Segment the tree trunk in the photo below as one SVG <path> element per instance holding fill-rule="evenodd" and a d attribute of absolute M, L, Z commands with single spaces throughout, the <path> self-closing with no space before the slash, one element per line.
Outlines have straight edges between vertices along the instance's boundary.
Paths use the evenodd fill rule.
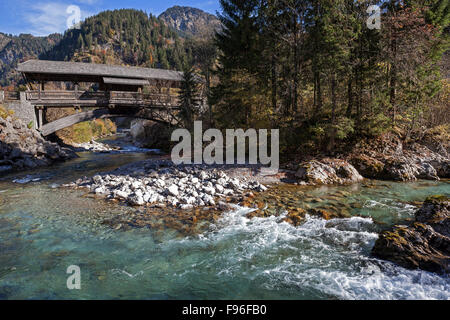
<path fill-rule="evenodd" d="M 390 103 L 392 107 L 392 120 L 393 126 L 395 126 L 396 106 L 396 96 L 397 72 L 395 64 L 396 52 L 396 43 L 395 39 L 392 39 L 391 44 L 391 53 L 394 61 L 395 62 L 391 64 L 390 81 Z"/>
<path fill-rule="evenodd" d="M 298 26 L 297 21 L 293 21 L 295 27 L 294 30 L 294 53 L 294 75 L 293 100 L 293 104 L 292 108 L 294 112 L 297 112 L 298 106 L 298 74 L 299 70 L 298 51 Z"/>
<path fill-rule="evenodd" d="M 363 56 L 363 48 L 362 39 L 360 36 L 359 43 L 359 62 L 357 70 L 357 83 L 358 91 L 357 104 L 357 108 L 356 125 L 358 132 L 361 132 L 361 127 L 362 107 L 362 103 L 363 83 L 362 74 L 364 57 Z"/>
<path fill-rule="evenodd" d="M 275 54 L 272 54 L 271 69 L 271 77 L 272 91 L 271 95 L 272 101 L 272 110 L 275 112 L 277 108 L 277 80 L 276 65 Z"/>
<path fill-rule="evenodd" d="M 335 115 L 337 106 L 336 87 L 336 74 L 332 74 L 331 83 L 332 104 L 332 116 L 331 121 L 333 125 L 335 122 Z"/>
<path fill-rule="evenodd" d="M 349 118 L 351 118 L 353 109 L 353 93 L 352 82 L 352 78 L 350 77 L 348 81 L 347 90 L 348 105 L 347 107 L 346 116 Z"/>
<path fill-rule="evenodd" d="M 211 128 L 213 127 L 212 120 L 212 106 L 209 100 L 210 96 L 210 72 L 209 67 L 205 74 L 206 88 L 206 98 L 208 103 L 209 115 L 209 128 Z"/>
<path fill-rule="evenodd" d="M 392 109 L 392 120 L 393 126 L 395 126 L 396 106 L 396 73 L 395 66 L 392 66 L 391 70 L 390 83 L 390 102 Z"/>
<path fill-rule="evenodd" d="M 320 76 L 318 72 L 316 72 L 316 77 L 315 75 L 317 86 L 316 84 L 317 92 L 317 96 L 316 103 L 317 103 L 316 107 L 315 116 L 317 117 L 320 112 L 321 112 L 322 108 L 322 96 L 321 85 Z"/>
<path fill-rule="evenodd" d="M 337 102 L 336 93 L 336 75 L 332 73 L 331 84 L 332 105 L 331 126 L 329 142 L 327 148 L 327 152 L 330 153 L 332 152 L 335 146 L 336 129 L 335 126 Z"/>

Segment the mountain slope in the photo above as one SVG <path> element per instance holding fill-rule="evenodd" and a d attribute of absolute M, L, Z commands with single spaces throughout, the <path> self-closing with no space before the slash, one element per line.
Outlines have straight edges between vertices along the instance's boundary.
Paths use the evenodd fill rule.
<path fill-rule="evenodd" d="M 18 36 L 7 35 L 0 32 L 0 86 L 6 86 L 17 83 L 20 79 L 20 75 L 15 70 L 18 63 L 28 59 L 35 58 L 52 47 L 59 42 L 62 36 L 58 34 L 52 34 L 46 37 L 37 37 L 27 34 L 22 34 Z"/>
<path fill-rule="evenodd" d="M 61 41 L 53 48 L 40 56 L 41 59 L 50 60 L 65 60 L 125 65 L 141 66 L 181 70 L 189 58 L 189 53 L 184 49 L 183 40 L 178 35 L 176 31 L 170 28 L 157 18 L 142 11 L 131 9 L 122 9 L 111 11 L 105 11 L 87 19 L 81 24 L 81 28 L 66 31 Z"/>
<path fill-rule="evenodd" d="M 215 16 L 194 8 L 184 7 L 174 7 L 169 9 L 158 18 L 139 10 L 125 9 L 102 12 L 85 20 L 81 25 L 80 29 L 67 30 L 64 34 L 53 34 L 46 37 L 36 37 L 24 34 L 14 36 L 0 33 L 0 86 L 17 85 L 21 80 L 21 76 L 15 70 L 18 63 L 29 59 L 36 58 L 47 60 L 74 61 L 140 66 L 169 69 L 180 70 L 192 59 L 192 46 L 185 45 L 185 36 L 212 35 L 221 24 Z"/>
<path fill-rule="evenodd" d="M 202 37 L 206 36 L 209 37 L 213 35 L 215 31 L 221 28 L 221 22 L 216 16 L 205 12 L 199 9 L 188 7 L 175 6 L 168 9 L 160 15 L 158 18 L 165 22 L 169 26 L 179 31 L 182 35 L 198 37 Z"/>

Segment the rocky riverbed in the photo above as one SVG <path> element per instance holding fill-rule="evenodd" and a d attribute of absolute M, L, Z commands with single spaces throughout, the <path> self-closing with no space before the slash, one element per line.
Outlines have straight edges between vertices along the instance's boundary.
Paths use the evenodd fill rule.
<path fill-rule="evenodd" d="M 117 151 L 121 149 L 119 146 L 110 146 L 106 144 L 92 140 L 91 141 L 84 143 L 72 143 L 72 145 L 75 149 L 76 151 L 80 152 L 84 151 L 99 152 L 110 152 Z"/>
<path fill-rule="evenodd" d="M 263 179 L 263 175 L 238 175 L 239 169 L 232 167 L 215 167 L 196 165 L 185 165 L 175 166 L 171 161 L 152 159 L 124 166 L 111 172 L 98 174 L 90 178 L 83 178 L 62 187 L 88 188 L 91 192 L 108 199 L 120 200 L 134 206 L 170 206 L 182 209 L 189 209 L 200 206 L 213 206 L 230 197 L 238 197 L 253 191 L 261 192 L 268 188 L 258 181 Z"/>
<path fill-rule="evenodd" d="M 350 202 L 342 201 L 352 195 L 347 191 L 338 191 L 325 197 L 310 197 L 309 192 L 321 186 L 334 184 L 345 185 L 358 184 L 371 189 L 371 179 L 402 181 L 413 181 L 419 179 L 436 180 L 449 177 L 450 164 L 446 147 L 433 148 L 416 142 L 407 144 L 389 135 L 381 138 L 360 143 L 349 153 L 332 158 L 326 157 L 316 157 L 276 172 L 257 166 L 244 165 L 236 166 L 174 165 L 166 156 L 130 163 L 108 172 L 101 172 L 61 186 L 88 190 L 91 196 L 128 204 L 133 212 L 103 221 L 115 229 L 124 229 L 132 227 L 149 227 L 154 229 L 173 228 L 184 234 L 194 234 L 204 230 L 205 226 L 217 221 L 224 212 L 235 210 L 232 203 L 252 209 L 245 214 L 247 219 L 275 217 L 296 227 L 304 225 L 311 216 L 326 220 L 349 219 L 360 214 L 353 212 L 368 204 L 361 203 L 360 199 Z M 434 197 L 426 200 L 410 225 L 396 225 L 393 229 L 381 233 L 372 251 L 375 257 L 388 260 L 410 269 L 418 268 L 439 273 L 448 273 L 450 260 L 449 215 L 450 210 L 448 197 Z M 0 120 L 1 149 L 0 172 L 33 168 L 76 157 L 74 152 L 42 138 L 38 132 L 28 128 L 22 121 L 10 118 Z M 75 147 L 75 150 L 99 153 L 118 152 L 120 146 L 92 141 Z M 19 183 L 39 181 L 39 177 L 29 176 L 13 181 Z M 296 204 L 291 200 L 301 197 L 304 201 Z M 274 184 L 278 184 L 277 188 L 270 188 Z"/>
<path fill-rule="evenodd" d="M 5 119 L 0 117 L 0 173 L 4 173 L 8 172 L 45 166 L 49 165 L 57 161 L 62 161 L 76 157 L 76 154 L 71 150 L 67 148 L 61 147 L 57 144 L 46 140 L 35 130 L 28 127 L 22 120 L 9 117 Z"/>
<path fill-rule="evenodd" d="M 0 296 L 9 299 L 24 299 L 32 297 L 39 299 L 75 299 L 80 294 L 66 288 L 66 267 L 74 263 L 80 263 L 84 277 L 83 297 L 108 299 L 115 298 L 144 299 L 155 298 L 204 299 L 261 298 L 261 291 L 267 299 L 293 298 L 298 299 L 435 299 L 449 300 L 450 296 L 450 285 L 448 277 L 435 273 L 406 269 L 370 256 L 370 252 L 380 232 L 396 224 L 408 224 L 420 202 L 432 194 L 444 194 L 448 192 L 446 181 L 419 181 L 407 183 L 385 182 L 367 180 L 352 185 L 308 186 L 280 184 L 262 192 L 251 191 L 261 211 L 257 212 L 245 195 L 241 206 L 232 207 L 224 212 L 217 209 L 220 205 L 183 210 L 169 206 L 162 208 L 123 205 L 122 201 L 104 201 L 95 194 L 79 189 L 52 187 L 77 180 L 82 175 L 93 176 L 98 172 L 112 171 L 117 167 L 140 160 L 145 160 L 146 154 L 114 153 L 110 154 L 83 152 L 78 158 L 60 164 L 52 168 L 44 168 L 33 171 L 34 176 L 48 176 L 48 179 L 21 185 L 5 179 L 0 179 L 0 233 L 2 252 L 0 264 L 1 281 Z M 349 218 L 327 220 L 310 215 L 311 209 L 345 213 Z M 287 213 L 302 208 L 309 214 L 296 226 L 286 223 Z M 229 177 L 244 176 L 245 168 L 237 168 L 226 172 Z"/>

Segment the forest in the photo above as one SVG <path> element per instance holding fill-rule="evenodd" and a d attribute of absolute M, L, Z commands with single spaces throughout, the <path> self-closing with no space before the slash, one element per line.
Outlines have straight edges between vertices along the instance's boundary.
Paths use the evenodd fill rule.
<path fill-rule="evenodd" d="M 421 132 L 427 128 L 448 126 L 450 113 L 448 76 L 443 55 L 449 48 L 449 5 L 447 0 L 377 1 L 327 0 L 221 0 L 222 11 L 219 17 L 224 28 L 216 34 L 209 52 L 199 65 L 204 74 L 212 72 L 212 83 L 208 82 L 211 109 L 209 117 L 212 126 L 220 128 L 280 128 L 282 153 L 317 152 L 333 153 L 337 150 L 362 138 L 376 136 L 388 131 L 398 131 L 407 137 Z M 370 15 L 367 9 L 372 5 L 379 5 L 381 13 L 381 29 L 369 28 L 367 22 Z M 210 59 L 216 52 L 218 59 Z"/>

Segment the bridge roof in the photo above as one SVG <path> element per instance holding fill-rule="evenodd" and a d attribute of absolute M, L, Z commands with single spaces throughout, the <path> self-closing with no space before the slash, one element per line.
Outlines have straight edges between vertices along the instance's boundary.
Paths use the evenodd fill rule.
<path fill-rule="evenodd" d="M 138 86 L 149 85 L 149 81 L 145 79 L 141 79 L 123 78 L 103 77 L 103 82 L 106 84 L 110 84 L 127 85 Z"/>
<path fill-rule="evenodd" d="M 121 78 L 142 79 L 148 80 L 150 79 L 176 81 L 182 81 L 183 73 L 176 71 L 161 69 L 134 67 L 129 67 L 113 65 L 87 63 L 79 62 L 70 62 L 39 60 L 29 60 L 18 65 L 17 70 L 25 74 L 32 79 L 41 79 L 49 81 L 53 80 L 58 81 L 73 81 L 79 79 L 78 81 L 99 80 L 103 77 Z"/>

